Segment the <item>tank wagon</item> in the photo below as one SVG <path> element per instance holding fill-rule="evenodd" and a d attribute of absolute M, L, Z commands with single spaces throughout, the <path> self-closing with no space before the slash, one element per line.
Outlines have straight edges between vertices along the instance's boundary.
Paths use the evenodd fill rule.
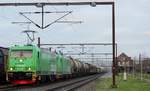
<path fill-rule="evenodd" d="M 6 80 L 5 81 L 6 77 L 5 79 L 6 75 L 6 67 L 5 69 L 6 65 L 8 56 L 8 48 L 0 47 L 0 82 L 5 82 Z"/>
<path fill-rule="evenodd" d="M 39 48 L 37 46 L 29 45 L 25 45 L 23 46 L 16 46 L 10 47 L 9 51 L 9 55 L 8 59 L 6 77 L 7 81 L 8 81 L 14 84 L 31 84 L 37 82 L 53 81 L 53 80 L 63 78 L 68 78 L 86 75 L 91 74 L 93 74 L 97 72 L 97 67 L 93 65 L 86 63 L 84 63 L 76 59 L 74 59 L 70 57 L 66 57 L 60 54 L 55 52 L 51 52 L 49 49 Z"/>

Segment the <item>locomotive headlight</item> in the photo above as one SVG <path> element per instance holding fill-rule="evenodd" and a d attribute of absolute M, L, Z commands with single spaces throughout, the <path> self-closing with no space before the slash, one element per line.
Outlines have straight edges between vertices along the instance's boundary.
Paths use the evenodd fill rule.
<path fill-rule="evenodd" d="M 24 60 L 20 59 L 19 61 L 22 62 Z"/>
<path fill-rule="evenodd" d="M 31 69 L 29 66 L 28 70 L 30 71 Z"/>
<path fill-rule="evenodd" d="M 14 68 L 10 68 L 11 72 L 13 69 Z"/>

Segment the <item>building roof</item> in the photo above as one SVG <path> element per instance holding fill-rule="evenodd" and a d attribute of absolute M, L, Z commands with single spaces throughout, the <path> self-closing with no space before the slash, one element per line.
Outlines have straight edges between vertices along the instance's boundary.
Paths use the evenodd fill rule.
<path fill-rule="evenodd" d="M 121 53 L 118 57 L 118 58 L 122 57 L 120 58 L 124 57 L 128 58 L 129 56 L 128 57 L 125 53 Z"/>

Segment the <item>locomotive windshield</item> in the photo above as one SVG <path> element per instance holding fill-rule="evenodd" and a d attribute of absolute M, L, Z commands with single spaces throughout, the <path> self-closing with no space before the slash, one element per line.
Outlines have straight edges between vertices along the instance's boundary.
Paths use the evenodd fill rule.
<path fill-rule="evenodd" d="M 11 51 L 11 57 L 30 57 L 31 59 L 32 55 L 32 50 L 14 50 L 16 51 Z"/>

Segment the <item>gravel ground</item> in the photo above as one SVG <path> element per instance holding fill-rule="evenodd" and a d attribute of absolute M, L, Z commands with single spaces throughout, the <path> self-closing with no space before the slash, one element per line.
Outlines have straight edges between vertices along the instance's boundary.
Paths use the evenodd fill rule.
<path fill-rule="evenodd" d="M 110 70 L 109 72 L 105 74 L 100 78 L 107 78 L 112 77 L 112 72 Z"/>
<path fill-rule="evenodd" d="M 74 91 L 96 91 L 96 81 L 93 81 L 91 82 L 80 88 L 79 88 L 76 90 Z"/>

